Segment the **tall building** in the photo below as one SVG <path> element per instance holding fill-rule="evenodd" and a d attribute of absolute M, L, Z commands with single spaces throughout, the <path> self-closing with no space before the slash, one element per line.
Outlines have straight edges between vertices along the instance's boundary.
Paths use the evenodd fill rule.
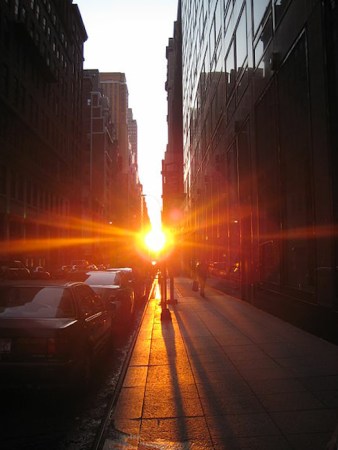
<path fill-rule="evenodd" d="M 142 220 L 142 204 L 143 200 L 142 196 L 143 188 L 140 182 L 138 168 L 138 131 L 137 122 L 134 118 L 132 109 L 128 107 L 128 129 L 129 151 L 129 165 L 128 186 L 130 203 L 129 207 L 130 223 L 131 228 L 135 230 L 140 229 Z"/>
<path fill-rule="evenodd" d="M 143 220 L 146 220 L 146 212 L 143 207 L 142 187 L 138 175 L 137 152 L 137 122 L 133 117 L 132 109 L 128 107 L 125 115 L 127 87 L 124 83 L 122 89 L 120 83 L 101 83 L 102 74 L 96 70 L 84 70 L 84 125 L 86 133 L 86 139 L 83 146 L 82 171 L 82 179 L 83 217 L 84 223 L 91 224 L 82 231 L 87 238 L 91 237 L 96 239 L 87 239 L 86 254 L 92 255 L 90 259 L 115 265 L 130 265 L 131 252 L 130 247 L 132 232 L 141 229 Z M 126 128 L 127 134 L 127 149 L 128 161 L 123 165 L 121 147 L 118 137 L 118 128 L 122 129 Z M 121 96 L 126 100 L 111 104 Z M 115 74 L 110 74 L 110 81 L 114 78 Z M 126 120 L 126 127 L 121 125 Z M 117 74 L 118 81 L 121 74 Z"/>
<path fill-rule="evenodd" d="M 188 256 L 192 259 L 201 257 L 226 263 L 229 276 L 238 287 L 242 298 L 322 334 L 336 334 L 338 301 L 337 278 L 337 242 L 336 238 L 337 208 L 337 139 L 337 2 L 322 1 L 302 2 L 295 0 L 201 0 L 194 2 L 182 0 L 182 58 L 184 183 L 186 195 L 186 229 L 192 230 L 189 237 L 195 250 Z"/>
<path fill-rule="evenodd" d="M 114 236 L 108 231 L 113 230 L 113 226 L 119 226 L 116 195 L 118 187 L 117 179 L 119 170 L 118 163 L 118 153 L 116 135 L 114 125 L 111 121 L 111 110 L 109 99 L 102 94 L 99 85 L 99 70 L 84 70 L 83 91 L 83 106 L 85 139 L 82 148 L 82 169 L 81 173 L 82 185 L 81 193 L 82 201 L 82 221 L 88 225 L 83 228 L 83 236 L 87 242 L 83 251 L 86 258 L 98 263 L 112 263 L 111 255 L 107 241 Z"/>
<path fill-rule="evenodd" d="M 162 198 L 163 202 L 162 221 L 165 227 L 171 229 L 171 232 L 175 235 L 176 249 L 171 259 L 176 262 L 176 270 L 181 262 L 179 243 L 185 233 L 183 220 L 184 208 L 183 167 L 182 109 L 182 45 L 180 3 L 178 9 L 177 19 L 174 25 L 174 37 L 170 38 L 166 49 L 167 67 L 167 79 L 165 87 L 167 92 L 168 112 L 167 116 L 168 132 L 168 143 L 162 163 Z"/>
<path fill-rule="evenodd" d="M 130 160 L 136 171 L 137 173 L 138 171 L 138 132 L 137 123 L 136 119 L 133 118 L 133 112 L 131 108 L 128 108 L 128 122 L 127 120 L 128 126 L 128 135 L 130 146 Z"/>
<path fill-rule="evenodd" d="M 73 221 L 80 211 L 78 196 L 81 181 L 78 177 L 80 164 L 82 133 L 81 123 L 82 115 L 82 94 L 83 45 L 87 36 L 77 5 L 73 5 L 71 0 L 52 1 L 48 0 L 20 1 L 0 0 L 0 238 L 2 246 L 2 256 L 19 257 L 30 266 L 41 264 L 50 265 L 67 262 L 67 248 L 63 245 L 76 234 Z"/>
<path fill-rule="evenodd" d="M 137 163 L 137 122 L 133 119 L 132 112 L 128 105 L 128 90 L 125 73 L 104 72 L 99 74 L 99 85 L 104 95 L 108 97 L 111 107 L 111 120 L 114 125 L 116 133 L 119 157 L 118 192 L 125 195 L 118 195 L 118 208 L 121 228 L 126 230 L 134 230 L 139 228 L 140 224 L 141 192 L 142 191 L 138 176 Z"/>
<path fill-rule="evenodd" d="M 129 164 L 129 150 L 128 127 L 128 90 L 126 78 L 124 73 L 104 72 L 100 72 L 99 77 L 100 88 L 101 88 L 104 95 L 108 97 L 111 107 L 111 120 L 115 127 L 116 131 L 116 136 L 118 141 L 121 169 L 123 173 L 127 173 Z"/>
<path fill-rule="evenodd" d="M 130 147 L 128 135 L 128 90 L 125 73 L 108 73 L 104 72 L 100 74 L 100 88 L 104 94 L 109 100 L 111 107 L 111 120 L 115 127 L 117 140 L 119 164 L 120 169 L 118 182 L 119 188 L 126 195 L 117 197 L 117 211 L 119 211 L 120 226 L 125 229 L 129 228 L 130 224 L 129 209 L 129 174 L 130 152 Z"/>

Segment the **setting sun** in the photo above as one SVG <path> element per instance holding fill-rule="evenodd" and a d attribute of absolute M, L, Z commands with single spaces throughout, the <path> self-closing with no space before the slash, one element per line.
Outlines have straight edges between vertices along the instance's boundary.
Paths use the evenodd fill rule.
<path fill-rule="evenodd" d="M 164 247 L 166 242 L 166 237 L 163 231 L 159 229 L 152 229 L 146 234 L 145 239 L 145 243 L 148 249 L 156 253 L 160 252 Z"/>

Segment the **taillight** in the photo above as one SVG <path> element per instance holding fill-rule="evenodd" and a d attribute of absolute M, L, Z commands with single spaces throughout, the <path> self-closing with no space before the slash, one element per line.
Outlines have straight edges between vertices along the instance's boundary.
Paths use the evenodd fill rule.
<path fill-rule="evenodd" d="M 62 338 L 49 338 L 47 341 L 47 355 L 50 357 L 61 356 L 67 354 L 68 342 L 66 339 Z"/>
<path fill-rule="evenodd" d="M 47 355 L 49 356 L 53 356 L 55 355 L 57 351 L 57 347 L 56 340 L 55 338 L 49 338 L 47 341 Z"/>

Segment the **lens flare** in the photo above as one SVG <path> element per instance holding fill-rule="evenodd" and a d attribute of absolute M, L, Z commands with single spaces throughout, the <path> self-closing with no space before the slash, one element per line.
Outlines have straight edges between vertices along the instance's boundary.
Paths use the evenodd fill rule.
<path fill-rule="evenodd" d="M 161 251 L 165 247 L 166 241 L 166 237 L 163 231 L 159 229 L 151 229 L 145 236 L 145 243 L 148 249 L 153 252 L 157 253 Z"/>

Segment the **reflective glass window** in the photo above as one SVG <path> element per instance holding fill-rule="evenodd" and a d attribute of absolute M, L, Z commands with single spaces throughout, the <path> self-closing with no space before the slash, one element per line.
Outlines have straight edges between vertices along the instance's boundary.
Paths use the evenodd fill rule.
<path fill-rule="evenodd" d="M 75 317 L 74 307 L 71 295 L 69 291 L 61 287 L 17 286 L 3 286 L 0 290 L 0 317 L 35 318 Z"/>
<path fill-rule="evenodd" d="M 213 57 L 215 50 L 215 21 L 213 20 L 210 31 L 209 38 L 209 52 L 210 62 L 212 62 Z"/>
<path fill-rule="evenodd" d="M 257 67 L 261 61 L 262 57 L 266 50 L 272 38 L 272 19 L 271 15 L 270 15 L 268 20 L 267 20 L 263 29 L 259 37 L 259 39 L 256 45 L 255 46 L 255 66 Z"/>
<path fill-rule="evenodd" d="M 237 67 L 238 69 L 242 67 L 245 60 L 246 60 L 247 56 L 247 41 L 246 18 L 246 9 L 244 8 L 241 15 L 236 31 L 236 57 Z"/>
<path fill-rule="evenodd" d="M 256 33 L 261 22 L 264 16 L 268 13 L 270 5 L 270 0 L 253 0 L 252 4 L 253 10 L 254 29 L 254 33 Z"/>
<path fill-rule="evenodd" d="M 275 8 L 274 6 L 275 16 L 275 23 L 278 24 L 287 6 L 290 2 L 290 0 L 275 0 L 274 2 Z"/>
<path fill-rule="evenodd" d="M 229 26 L 233 9 L 233 1 L 231 0 L 225 0 L 224 7 L 224 31 L 226 35 L 227 30 Z"/>
<path fill-rule="evenodd" d="M 234 43 L 233 40 L 229 48 L 225 61 L 226 83 L 227 97 L 229 97 L 230 93 L 233 89 L 234 88 L 235 70 L 235 66 L 234 47 Z"/>
<path fill-rule="evenodd" d="M 221 17 L 222 17 L 221 13 L 222 9 L 221 8 L 221 0 L 218 0 L 218 2 L 215 9 L 215 29 L 216 41 L 218 42 L 219 38 L 220 40 L 221 32 Z"/>
<path fill-rule="evenodd" d="M 261 60 L 263 55 L 263 51 L 264 47 L 263 46 L 263 42 L 260 40 L 259 40 L 256 45 L 254 51 L 255 63 L 255 67 L 259 67 L 259 64 Z"/>

